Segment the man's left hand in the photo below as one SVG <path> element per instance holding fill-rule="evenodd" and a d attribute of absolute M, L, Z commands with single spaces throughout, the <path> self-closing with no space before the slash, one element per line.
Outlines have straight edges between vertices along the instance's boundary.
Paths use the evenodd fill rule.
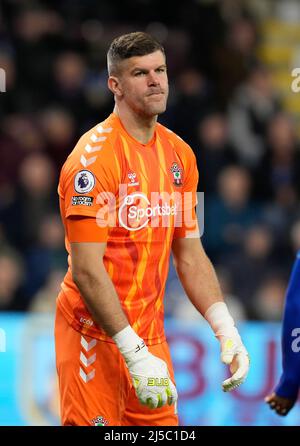
<path fill-rule="evenodd" d="M 250 362 L 248 353 L 246 349 L 239 338 L 233 338 L 222 336 L 220 336 L 221 348 L 221 361 L 226 364 L 230 366 L 230 370 L 233 375 L 222 383 L 223 392 L 227 392 L 234 389 L 244 382 L 247 376 L 249 369 Z"/>

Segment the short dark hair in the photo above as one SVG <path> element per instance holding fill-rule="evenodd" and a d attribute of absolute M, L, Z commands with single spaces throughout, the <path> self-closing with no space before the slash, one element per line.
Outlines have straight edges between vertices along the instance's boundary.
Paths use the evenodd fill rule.
<path fill-rule="evenodd" d="M 154 38 L 150 35 L 144 32 L 135 32 L 123 35 L 122 35 L 114 39 L 109 48 L 107 55 L 107 59 L 108 71 L 109 75 L 117 73 L 118 69 L 118 64 L 122 61 L 129 58 L 137 56 L 143 56 L 152 53 L 156 51 L 161 51 L 165 56 L 165 52 L 163 46 Z"/>

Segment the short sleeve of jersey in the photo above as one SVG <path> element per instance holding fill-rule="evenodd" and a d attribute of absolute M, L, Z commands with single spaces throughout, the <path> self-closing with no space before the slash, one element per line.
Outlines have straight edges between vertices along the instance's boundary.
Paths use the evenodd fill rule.
<path fill-rule="evenodd" d="M 74 150 L 68 158 L 62 169 L 58 188 L 61 204 L 61 209 L 65 218 L 72 216 L 83 216 L 98 217 L 99 211 L 104 209 L 105 206 L 111 208 L 116 207 L 118 192 L 120 181 L 120 168 L 117 156 L 110 144 L 106 144 L 100 151 L 94 152 L 88 157 L 86 153 L 81 150 L 81 146 L 85 147 L 84 143 L 78 143 L 79 147 Z M 105 215 L 102 211 L 101 215 Z"/>
<path fill-rule="evenodd" d="M 184 153 L 181 156 L 182 163 L 184 167 L 184 171 L 182 191 L 182 202 L 176 220 L 177 221 L 174 232 L 173 238 L 192 238 L 199 237 L 199 231 L 196 213 L 197 197 L 197 190 L 199 175 L 197 165 L 196 158 L 192 150 L 189 146 L 185 145 Z"/>

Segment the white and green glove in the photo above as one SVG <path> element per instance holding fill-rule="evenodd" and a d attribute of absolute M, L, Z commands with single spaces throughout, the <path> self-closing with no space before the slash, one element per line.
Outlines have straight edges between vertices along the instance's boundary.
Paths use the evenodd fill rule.
<path fill-rule="evenodd" d="M 229 366 L 232 376 L 224 381 L 222 384 L 223 391 L 227 392 L 234 389 L 244 382 L 248 374 L 250 362 L 248 353 L 243 344 L 237 329 L 225 303 L 223 302 L 218 302 L 209 307 L 204 316 L 209 323 L 220 343 L 221 349 L 221 361 Z"/>
<path fill-rule="evenodd" d="M 140 403 L 147 406 L 152 409 L 158 408 L 167 404 L 176 406 L 178 395 L 175 387 L 169 375 L 167 364 L 161 359 L 150 353 L 144 342 L 134 331 L 130 326 L 127 326 L 113 337 L 120 351 L 123 356 L 130 374 L 135 391 Z"/>

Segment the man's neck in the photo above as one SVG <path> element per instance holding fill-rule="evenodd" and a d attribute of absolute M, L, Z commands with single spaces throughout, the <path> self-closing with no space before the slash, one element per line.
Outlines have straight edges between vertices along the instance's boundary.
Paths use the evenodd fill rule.
<path fill-rule="evenodd" d="M 143 144 L 147 144 L 153 138 L 156 124 L 157 120 L 157 116 L 151 117 L 143 117 L 139 115 L 131 113 L 127 111 L 121 109 L 115 104 L 114 112 L 120 119 L 127 132 L 136 140 Z"/>

